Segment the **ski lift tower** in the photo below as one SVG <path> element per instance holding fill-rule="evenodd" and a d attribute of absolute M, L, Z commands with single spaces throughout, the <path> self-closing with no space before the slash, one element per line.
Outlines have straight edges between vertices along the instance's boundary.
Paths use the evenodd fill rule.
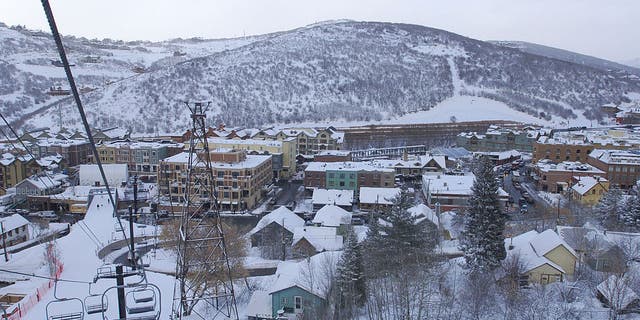
<path fill-rule="evenodd" d="M 211 103 L 197 102 L 192 104 L 185 102 L 191 113 L 192 123 L 186 177 L 186 182 L 179 229 L 177 233 L 177 251 L 176 278 L 174 289 L 172 319 L 238 319 L 238 315 L 229 261 L 225 245 L 224 235 L 220 219 L 214 178 L 211 166 L 210 155 L 206 137 L 205 112 Z"/>

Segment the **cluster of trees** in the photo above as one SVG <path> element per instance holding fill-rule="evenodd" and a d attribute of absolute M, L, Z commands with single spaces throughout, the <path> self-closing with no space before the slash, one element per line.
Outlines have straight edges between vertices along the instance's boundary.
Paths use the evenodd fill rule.
<path fill-rule="evenodd" d="M 633 189 L 627 194 L 618 188 L 612 186 L 609 191 L 604 195 L 598 205 L 594 208 L 593 213 L 595 217 L 607 230 L 628 231 L 636 231 L 640 230 L 640 195 L 637 189 Z"/>

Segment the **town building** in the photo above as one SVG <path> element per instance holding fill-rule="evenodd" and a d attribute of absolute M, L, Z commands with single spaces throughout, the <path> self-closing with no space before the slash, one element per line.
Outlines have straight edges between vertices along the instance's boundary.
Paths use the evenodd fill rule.
<path fill-rule="evenodd" d="M 320 152 L 314 156 L 314 161 L 323 162 L 345 162 L 352 161 L 351 151 L 335 150 L 326 150 Z"/>
<path fill-rule="evenodd" d="M 128 166 L 125 164 L 103 164 L 102 167 L 110 187 L 120 187 L 128 181 L 129 177 Z M 96 187 L 105 185 L 98 165 L 94 164 L 86 164 L 84 165 L 80 165 L 78 174 L 79 178 L 79 185 L 84 186 L 92 186 Z"/>
<path fill-rule="evenodd" d="M 43 172 L 21 181 L 15 186 L 16 192 L 15 201 L 20 202 L 26 200 L 31 196 L 40 196 L 49 195 L 61 192 L 63 189 L 63 185 L 69 176 L 62 174 L 52 174 Z"/>
<path fill-rule="evenodd" d="M 573 177 L 574 183 L 571 187 L 571 191 L 570 195 L 572 199 L 586 206 L 593 206 L 597 204 L 603 196 L 609 189 L 609 181 L 604 178 L 597 176 L 577 176 Z"/>
<path fill-rule="evenodd" d="M 329 163 L 319 162 L 310 162 L 305 170 L 304 186 L 308 189 L 314 188 L 331 189 L 353 190 L 358 194 L 360 187 L 394 187 L 394 176 L 395 170 L 378 165 L 362 162 L 333 162 Z"/>
<path fill-rule="evenodd" d="M 5 153 L 0 156 L 0 195 L 4 195 L 6 193 L 6 189 L 14 187 L 21 181 L 28 177 L 40 172 L 40 167 L 37 162 L 33 160 L 30 156 L 16 156 L 10 153 Z"/>
<path fill-rule="evenodd" d="M 343 246 L 343 236 L 337 234 L 338 229 L 333 227 L 315 226 L 303 226 L 295 229 L 292 241 L 292 253 L 294 258 L 307 258 L 321 252 L 342 250 Z"/>
<path fill-rule="evenodd" d="M 569 161 L 573 161 L 586 162 L 591 151 L 595 149 L 603 149 L 624 150 L 636 148 L 640 148 L 640 133 L 632 128 L 614 128 L 610 129 L 587 129 L 575 130 L 571 129 L 563 130 L 553 129 L 548 135 L 540 136 L 533 146 L 533 162 L 543 159 L 548 159 L 554 162 Z"/>
<path fill-rule="evenodd" d="M 370 163 L 377 166 L 393 169 L 395 172 L 396 176 L 401 176 L 407 179 L 419 177 L 423 174 L 434 174 L 445 173 L 448 166 L 447 164 L 448 160 L 446 155 L 436 155 L 428 154 L 426 155 L 411 157 L 405 155 L 404 159 L 392 160 L 372 160 Z"/>
<path fill-rule="evenodd" d="M 533 168 L 532 177 L 536 183 L 538 189 L 545 192 L 558 193 L 568 192 L 574 181 L 574 177 L 582 177 L 587 176 L 604 178 L 606 174 L 605 172 L 591 165 L 579 162 L 564 161 L 557 164 L 547 159 L 536 162 Z"/>
<path fill-rule="evenodd" d="M 349 212 L 339 207 L 332 205 L 326 205 L 316 212 L 312 222 L 315 226 L 332 227 L 338 229 L 338 234 L 342 235 L 346 234 L 349 225 L 351 225 L 352 213 Z"/>
<path fill-rule="evenodd" d="M 322 189 L 317 188 L 313 190 L 311 202 L 313 206 L 314 211 L 318 210 L 326 205 L 334 205 L 339 207 L 345 210 L 351 211 L 353 209 L 354 199 L 354 190 Z"/>
<path fill-rule="evenodd" d="M 533 230 L 517 236 L 505 239 L 504 243 L 507 254 L 507 259 L 517 259 L 522 266 L 520 277 L 520 284 L 525 285 L 534 283 L 543 284 L 547 284 L 572 278 L 574 274 L 577 258 L 576 252 L 556 233 L 552 230 L 548 229 L 541 233 Z"/>
<path fill-rule="evenodd" d="M 605 176 L 611 185 L 624 189 L 628 189 L 634 186 L 640 178 L 640 151 L 636 150 L 626 150 L 596 149 L 591 152 L 587 162 L 600 170 L 605 171 Z"/>
<path fill-rule="evenodd" d="M 462 176 L 456 175 L 423 175 L 422 180 L 422 191 L 428 206 L 441 212 L 448 211 L 464 211 L 468 206 L 469 199 L 472 194 L 471 188 L 475 179 L 475 175 L 466 175 Z M 509 195 L 502 188 L 498 188 L 498 198 L 503 208 L 506 207 Z"/>
<path fill-rule="evenodd" d="M 50 155 L 60 154 L 66 161 L 68 166 L 72 167 L 77 165 L 89 163 L 89 156 L 92 152 L 90 144 L 86 139 L 70 139 L 48 138 L 46 139 L 40 139 L 27 145 L 27 147 L 36 158 L 41 158 Z"/>
<path fill-rule="evenodd" d="M 184 147 L 182 144 L 174 143 L 168 141 L 154 142 L 123 140 L 125 141 L 108 141 L 100 144 L 96 147 L 102 164 L 124 164 L 128 166 L 130 176 L 138 176 L 142 181 L 149 182 L 156 182 L 159 162 L 163 159 L 182 152 Z M 96 163 L 92 154 L 89 157 L 91 163 Z"/>
<path fill-rule="evenodd" d="M 271 155 L 252 155 L 243 150 L 218 149 L 210 152 L 211 164 L 217 197 L 221 210 L 230 211 L 236 211 L 253 209 L 259 204 L 263 197 L 262 190 L 272 182 L 273 178 Z M 183 200 L 185 194 L 189 153 L 183 152 L 162 160 L 158 169 L 158 188 L 160 196 L 170 197 L 170 201 L 174 204 L 180 204 Z"/>
<path fill-rule="evenodd" d="M 0 235 L 4 241 L 0 241 L 0 247 L 3 247 L 3 242 L 9 247 L 25 242 L 29 239 L 29 221 L 23 217 L 19 214 L 13 214 L 13 215 L 1 218 L 0 219 L 0 224 L 2 227 L 2 232 Z"/>
<path fill-rule="evenodd" d="M 502 128 L 492 124 L 485 133 L 480 134 L 476 132 L 464 132 L 457 135 L 456 140 L 456 145 L 471 151 L 494 152 L 513 150 L 517 150 L 523 152 L 531 152 L 533 144 L 540 135 L 540 130 L 533 127 L 526 127 L 522 129 Z"/>
<path fill-rule="evenodd" d="M 326 150 L 342 150 L 342 146 L 344 141 L 344 132 L 341 132 L 332 127 L 322 128 L 323 129 L 305 128 L 291 128 L 279 130 L 271 128 L 261 130 L 254 134 L 253 139 L 266 139 L 283 141 L 287 139 L 294 138 L 296 149 L 296 154 L 309 155 L 315 155 Z"/>
<path fill-rule="evenodd" d="M 360 210 L 367 211 L 381 212 L 385 212 L 390 209 L 393 204 L 395 199 L 400 196 L 401 192 L 401 188 L 389 188 L 367 187 L 361 187 L 360 190 L 358 206 Z"/>
<path fill-rule="evenodd" d="M 296 162 L 295 139 L 289 138 L 277 141 L 274 140 L 248 139 L 243 140 L 239 139 L 230 139 L 216 137 L 207 139 L 210 150 L 221 149 L 245 150 L 252 155 L 271 155 L 273 175 L 276 179 L 289 179 L 296 171 Z"/>

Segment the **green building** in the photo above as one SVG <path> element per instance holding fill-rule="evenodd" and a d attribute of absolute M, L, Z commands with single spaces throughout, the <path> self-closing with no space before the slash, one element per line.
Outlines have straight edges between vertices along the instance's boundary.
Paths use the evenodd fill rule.
<path fill-rule="evenodd" d="M 358 171 L 338 170 L 326 170 L 326 181 L 327 189 L 352 190 L 357 192 L 358 188 Z"/>

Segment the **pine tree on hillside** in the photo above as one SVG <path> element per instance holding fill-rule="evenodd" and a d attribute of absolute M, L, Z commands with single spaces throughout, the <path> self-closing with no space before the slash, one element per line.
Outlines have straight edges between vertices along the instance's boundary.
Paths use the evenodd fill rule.
<path fill-rule="evenodd" d="M 622 191 L 616 187 L 611 187 L 607 193 L 601 199 L 594 209 L 594 213 L 598 220 L 602 223 L 605 228 L 615 228 L 618 224 L 622 215 L 626 210 Z"/>
<path fill-rule="evenodd" d="M 364 273 L 363 258 L 361 250 L 361 246 L 358 242 L 355 232 L 351 229 L 348 233 L 343 253 L 337 267 L 337 282 L 340 306 L 341 314 L 341 318 L 348 318 L 351 316 L 355 306 L 362 307 L 366 301 L 366 283 Z"/>
<path fill-rule="evenodd" d="M 501 262 L 506 256 L 503 234 L 507 217 L 500 207 L 498 196 L 498 185 L 492 163 L 487 159 L 483 157 L 478 162 L 474 173 L 476 177 L 471 189 L 472 193 L 465 219 L 465 225 L 460 245 L 469 268 L 474 271 L 480 271 L 493 270 L 499 266 Z"/>

